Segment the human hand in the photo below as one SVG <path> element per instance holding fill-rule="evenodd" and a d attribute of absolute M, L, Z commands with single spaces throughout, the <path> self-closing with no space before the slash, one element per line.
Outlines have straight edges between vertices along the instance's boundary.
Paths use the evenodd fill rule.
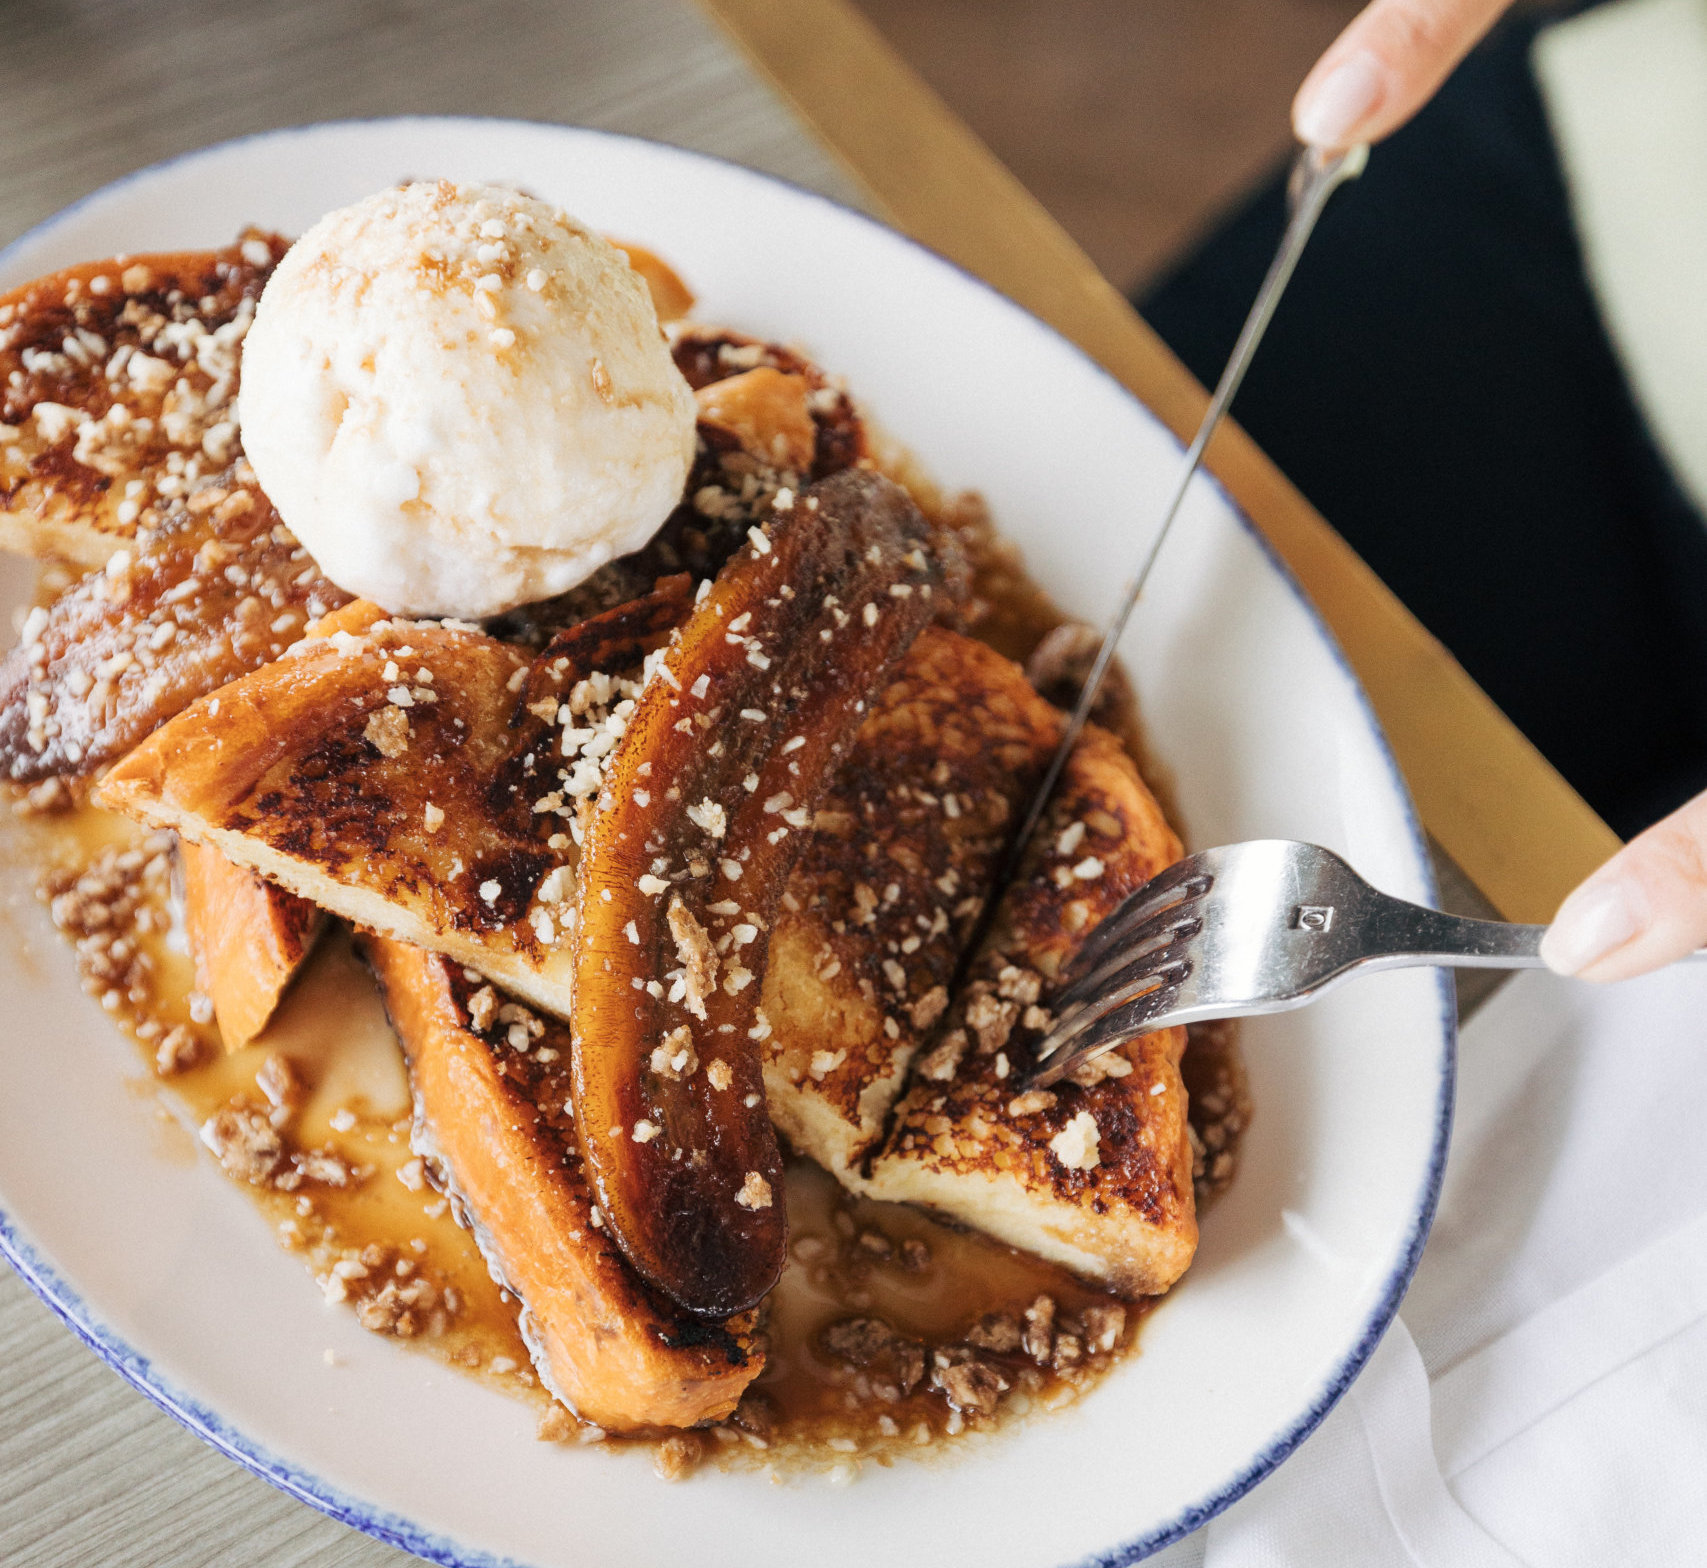
<path fill-rule="evenodd" d="M 1508 5 L 1510 0 L 1372 0 L 1336 39 L 1309 74 L 1295 98 L 1291 115 L 1296 136 L 1303 142 L 1333 151 L 1383 138 L 1417 113 Z"/>
<path fill-rule="evenodd" d="M 1541 944 L 1541 956 L 1554 971 L 1596 981 L 1622 980 L 1665 965 L 1707 944 L 1707 794 L 1702 794 L 1636 838 L 1567 897 Z"/>

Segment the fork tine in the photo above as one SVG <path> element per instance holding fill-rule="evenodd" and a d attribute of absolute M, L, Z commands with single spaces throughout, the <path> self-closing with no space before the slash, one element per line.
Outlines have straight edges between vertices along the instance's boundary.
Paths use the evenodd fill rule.
<path fill-rule="evenodd" d="M 1190 972 L 1188 945 L 1203 927 L 1195 907 L 1213 885 L 1214 878 L 1197 855 L 1175 863 L 1142 886 L 1095 929 L 1068 969 L 1068 985 L 1055 997 L 1056 1023 L 1038 1047 L 1037 1063 L 1027 1080 L 1027 1087 L 1053 1083 L 1087 1059 L 1136 1032 L 1147 1017 L 1159 1016 Z"/>
<path fill-rule="evenodd" d="M 1053 1005 L 1058 1012 L 1110 990 L 1124 988 L 1128 981 L 1165 965 L 1176 950 L 1182 951 L 1203 929 L 1203 916 L 1175 905 L 1133 932 L 1128 942 L 1110 955 L 1106 962 L 1081 973 L 1075 968 L 1073 981 L 1058 994 Z"/>
<path fill-rule="evenodd" d="M 1153 962 L 1093 996 L 1075 1001 L 1060 1013 L 1051 1029 L 1037 1047 L 1037 1056 L 1040 1061 L 1052 1055 L 1079 1033 L 1121 1007 L 1162 990 L 1177 992 L 1191 971 L 1191 962 L 1185 951 L 1163 951 Z"/>
<path fill-rule="evenodd" d="M 1176 979 L 1158 975 L 1156 984 L 1136 995 L 1110 999 L 1110 1005 L 1087 1008 L 1075 1019 L 1059 1024 L 1045 1043 L 1048 1050 L 1021 1085 L 1023 1089 L 1050 1087 L 1077 1069 L 1081 1064 L 1134 1037 L 1149 1032 L 1151 1024 L 1171 1010 L 1177 998 L 1181 973 Z"/>
<path fill-rule="evenodd" d="M 1202 855 L 1193 855 L 1173 864 L 1139 887 L 1093 930 L 1068 969 L 1074 977 L 1100 966 L 1112 948 L 1125 945 L 1141 929 L 1179 909 L 1181 905 L 1201 899 L 1213 887 L 1214 877 L 1204 866 Z"/>

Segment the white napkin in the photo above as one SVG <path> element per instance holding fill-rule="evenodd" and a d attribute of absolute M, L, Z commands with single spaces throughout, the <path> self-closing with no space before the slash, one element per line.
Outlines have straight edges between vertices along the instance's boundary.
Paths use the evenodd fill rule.
<path fill-rule="evenodd" d="M 1356 1384 L 1316 1433 L 1272 1478 L 1203 1530 L 1154 1560 L 1171 1568 L 1334 1568 L 1510 1568 L 1707 1563 L 1707 965 L 1691 965 L 1612 988 L 1588 987 L 1537 973 L 1515 978 L 1475 1017 L 1462 1036 L 1456 1124 L 1439 1215 L 1415 1281 L 1396 1322 Z"/>

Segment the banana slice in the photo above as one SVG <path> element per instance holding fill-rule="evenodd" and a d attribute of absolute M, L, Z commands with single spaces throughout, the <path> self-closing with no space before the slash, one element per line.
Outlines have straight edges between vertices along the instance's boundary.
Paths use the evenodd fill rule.
<path fill-rule="evenodd" d="M 654 672 L 626 725 L 584 835 L 572 1019 L 577 1120 L 603 1214 L 641 1276 L 692 1311 L 721 1317 L 757 1304 L 779 1275 L 787 1245 L 779 1152 L 764 1100 L 760 1044 L 768 1028 L 758 1009 L 773 915 L 819 802 L 877 693 L 940 603 L 954 546 L 928 524 L 902 489 L 868 470 L 847 470 L 809 489 L 761 529 L 719 575 Z"/>

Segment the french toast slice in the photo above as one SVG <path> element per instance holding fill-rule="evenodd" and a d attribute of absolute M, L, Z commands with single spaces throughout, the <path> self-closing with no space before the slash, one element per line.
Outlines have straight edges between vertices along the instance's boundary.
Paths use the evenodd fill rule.
<path fill-rule="evenodd" d="M 1186 1032 L 1177 1028 L 1147 1035 L 1081 1069 L 1072 1083 L 1016 1094 L 1049 1022 L 1049 993 L 1089 934 L 1123 899 L 1180 855 L 1180 843 L 1114 737 L 1087 726 L 1063 774 L 1051 808 L 935 1043 L 914 1060 L 912 1079 L 863 1189 L 872 1197 L 918 1205 L 1131 1295 L 1167 1290 L 1190 1263 L 1197 1237 L 1186 1097 L 1178 1067 Z"/>
<path fill-rule="evenodd" d="M 90 574 L 26 618 L 19 643 L 0 664 L 0 774 L 17 782 L 86 775 L 117 759 L 199 697 L 279 657 L 310 623 L 350 600 L 322 575 L 240 463 L 184 502 L 171 502 L 159 523 L 109 559 L 105 571 Z"/>
<path fill-rule="evenodd" d="M 1058 742 L 1061 715 L 1031 689 L 1019 668 L 979 642 L 931 627 L 915 641 L 895 679 L 873 704 L 848 760 L 812 821 L 812 832 L 779 911 L 761 1001 L 771 1031 L 764 1043 L 764 1079 L 770 1115 L 790 1144 L 857 1189 L 864 1159 L 880 1142 L 914 1056 L 947 1008 L 956 968 L 979 918 L 1015 813 L 1028 798 Z"/>
<path fill-rule="evenodd" d="M 326 926 L 326 915 L 317 907 L 237 866 L 211 847 L 181 841 L 178 851 L 183 874 L 185 931 L 200 990 L 210 998 L 224 1049 L 232 1053 L 244 1047 L 263 1031 L 288 986 Z"/>
<path fill-rule="evenodd" d="M 611 1431 L 690 1426 L 727 1417 L 765 1362 L 753 1312 L 720 1322 L 685 1312 L 641 1283 L 604 1227 L 587 1179 L 572 1112 L 568 1030 L 514 1005 L 448 959 L 388 938 L 368 937 L 363 945 L 405 1055 L 415 1104 L 413 1144 L 469 1225 L 491 1269 L 522 1302 L 521 1327 L 544 1385 L 579 1416 Z"/>
<path fill-rule="evenodd" d="M 47 275 L 0 296 L 0 547 L 98 568 L 161 519 L 163 506 L 191 495 L 203 478 L 228 468 L 241 452 L 235 409 L 241 344 L 263 286 L 287 245 L 280 237 L 251 230 L 220 250 L 111 258 Z"/>
<path fill-rule="evenodd" d="M 574 885 L 575 849 L 566 831 L 546 831 L 532 791 L 514 771 L 512 713 L 531 664 L 525 652 L 459 625 L 374 618 L 363 629 L 360 602 L 337 612 L 338 627 L 191 705 L 115 765 L 96 787 L 100 804 L 213 847 L 231 861 L 365 928 L 448 953 L 549 1011 L 568 1012 L 570 958 L 562 927 Z"/>

